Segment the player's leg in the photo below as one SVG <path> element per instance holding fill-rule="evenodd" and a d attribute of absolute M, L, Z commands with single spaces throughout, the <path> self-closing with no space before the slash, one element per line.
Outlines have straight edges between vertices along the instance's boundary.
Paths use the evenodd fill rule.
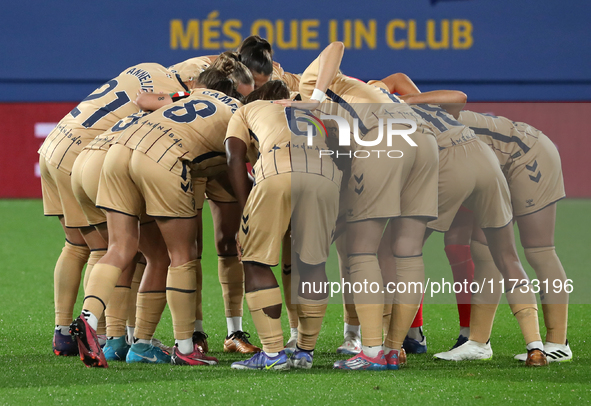
<path fill-rule="evenodd" d="M 444 235 L 445 252 L 451 266 L 454 282 L 470 285 L 474 279 L 474 263 L 471 256 L 470 245 L 473 226 L 473 215 L 468 209 L 461 207 L 458 211 L 449 229 Z M 471 293 L 462 291 L 456 295 L 456 299 L 459 317 L 460 330 L 458 338 L 454 348 L 464 343 L 468 338 L 470 334 L 470 307 Z"/>
<path fill-rule="evenodd" d="M 98 320 L 103 313 L 123 270 L 131 264 L 138 251 L 138 220 L 142 211 L 143 199 L 129 175 L 129 164 L 132 151 L 124 146 L 115 145 L 108 152 L 103 165 L 96 205 L 107 210 L 108 246 L 107 252 L 94 267 L 89 277 L 83 305 L 83 312 L 71 325 L 71 334 L 76 335 L 80 350 L 84 353 L 82 358 L 87 366 L 107 367 L 106 361 L 97 341 L 96 332 Z"/>
<path fill-rule="evenodd" d="M 381 238 L 387 219 L 371 219 L 347 223 L 347 249 L 351 286 L 366 286 L 359 293 L 353 292 L 355 307 L 359 318 L 362 335 L 362 351 L 354 357 L 348 360 L 335 362 L 334 367 L 340 369 L 356 369 L 385 370 L 386 366 L 382 344 L 382 324 L 384 303 L 383 282 L 382 275 L 377 257 L 377 253 Z M 373 286 L 372 291 L 368 288 Z"/>
<path fill-rule="evenodd" d="M 195 307 L 197 292 L 201 282 L 198 277 L 197 225 L 195 218 L 167 218 L 159 217 L 156 221 L 168 249 L 171 263 L 168 271 L 166 287 L 166 295 L 168 304 L 172 314 L 175 343 L 171 362 L 175 365 L 217 365 L 217 359 L 203 355 L 202 348 L 192 339 L 195 327 Z"/>
<path fill-rule="evenodd" d="M 224 343 L 224 352 L 254 353 L 261 350 L 249 342 L 249 334 L 244 332 L 242 328 L 243 303 L 244 295 L 244 273 L 242 265 L 238 259 L 237 245 L 235 237 L 240 225 L 241 215 L 238 203 L 234 201 L 228 202 L 211 200 L 218 197 L 212 193 L 213 186 L 208 190 L 209 204 L 213 219 L 215 244 L 218 257 L 218 276 L 222 288 L 227 326 L 227 334 Z"/>
<path fill-rule="evenodd" d="M 388 225 L 382 237 L 378 251 L 378 257 L 383 279 L 384 287 L 395 286 L 396 282 L 396 259 L 392 254 L 391 248 L 392 246 L 392 228 L 393 222 L 391 221 Z M 426 338 L 423 333 L 422 327 L 423 323 L 422 314 L 422 299 L 420 306 L 403 343 L 403 348 L 405 353 L 418 354 L 427 352 Z M 392 307 L 394 300 L 395 292 L 385 289 L 385 294 L 383 320 L 383 326 L 384 336 L 387 336 L 390 326 Z"/>
<path fill-rule="evenodd" d="M 497 267 L 503 276 L 504 282 L 503 288 L 512 311 L 518 321 L 527 346 L 528 353 L 537 350 L 543 350 L 543 345 L 540 338 L 536 300 L 532 290 L 526 288 L 525 292 L 520 288 L 521 286 L 530 287 L 530 281 L 522 267 L 517 254 L 514 240 L 513 225 L 511 223 L 506 226 L 499 229 L 489 228 L 483 229 L 489 243 L 489 247 L 495 263 Z M 512 284 L 511 280 L 517 282 Z"/>
<path fill-rule="evenodd" d="M 534 270 L 539 282 L 541 299 L 545 325 L 547 330 L 546 337 L 546 343 L 544 349 L 550 362 L 555 361 L 566 361 L 572 359 L 572 353 L 567 341 L 567 330 L 569 294 L 564 288 L 567 277 L 555 250 L 554 243 L 554 233 L 556 217 L 556 204 L 554 203 L 534 213 L 517 217 L 516 220 L 519 228 L 521 241 L 528 262 Z"/>
<path fill-rule="evenodd" d="M 426 228 L 429 217 L 407 217 L 392 219 L 391 237 L 391 254 L 395 259 L 395 269 L 384 271 L 391 274 L 387 279 L 396 281 L 397 285 L 403 284 L 406 288 L 404 293 L 397 291 L 393 297 L 392 314 L 388 333 L 384 342 L 384 354 L 395 354 L 399 359 L 403 343 L 411 326 L 422 301 L 423 293 L 417 286 L 424 284 L 424 265 L 422 255 L 422 247 L 426 232 Z M 392 368 L 397 370 L 398 364 L 394 362 Z"/>
<path fill-rule="evenodd" d="M 283 336 L 280 319 L 282 302 L 281 290 L 271 268 L 279 263 L 281 245 L 290 223 L 291 203 L 291 174 L 287 173 L 267 178 L 252 189 L 242 214 L 239 234 L 245 278 L 245 297 L 256 329 L 262 345 L 262 351 L 247 360 L 233 363 L 232 369 L 289 369 L 288 359 L 284 351 Z"/>
<path fill-rule="evenodd" d="M 195 315 L 195 322 L 194 327 L 193 340 L 200 345 L 204 353 L 207 353 L 209 349 L 208 342 L 208 336 L 204 331 L 203 327 L 202 284 L 202 270 L 203 236 L 203 207 L 205 200 L 205 193 L 207 185 L 207 178 L 200 177 L 192 179 L 193 190 L 196 210 L 197 240 L 196 239 L 198 253 L 197 260 L 197 269 L 196 273 L 198 286 L 196 290 Z"/>
<path fill-rule="evenodd" d="M 474 143 L 474 157 L 479 157 L 479 163 L 474 162 L 472 166 L 478 175 L 475 191 L 466 201 L 465 205 L 474 211 L 476 222 L 483 230 L 494 262 L 504 278 L 503 288 L 512 311 L 518 321 L 525 340 L 528 353 L 527 366 L 547 365 L 539 332 L 537 304 L 530 281 L 520 262 L 515 245 L 509 189 L 504 176 L 498 166 L 498 161 L 490 149 L 482 143 Z M 479 167 L 488 161 L 489 165 Z M 476 148 L 480 148 L 480 152 L 476 153 Z"/>
<path fill-rule="evenodd" d="M 139 257 L 135 268 L 127 301 L 127 312 L 126 331 L 128 344 L 133 342 L 134 332 L 136 325 L 137 299 L 140 285 L 146 266 L 146 260 L 143 254 L 139 253 Z M 140 232 L 140 240 L 141 238 L 141 230 Z M 141 247 L 141 240 L 140 245 Z"/>
<path fill-rule="evenodd" d="M 343 289 L 342 295 L 343 299 L 344 325 L 344 340 L 342 345 L 337 348 L 337 354 L 356 355 L 361 351 L 361 344 L 360 325 L 354 302 L 353 292 Z M 346 248 L 346 232 L 339 236 L 335 242 L 338 256 L 340 276 L 344 283 L 351 283 L 349 270 L 348 259 Z"/>
<path fill-rule="evenodd" d="M 439 188 L 440 156 L 435 138 L 427 135 L 412 135 L 418 146 L 414 151 L 416 155 L 410 172 L 400 193 L 401 216 L 391 220 L 390 239 L 390 263 L 394 257 L 394 266 L 382 270 L 386 280 L 394 280 L 406 288 L 404 293 L 397 291 L 394 295 L 390 325 L 384 344 L 384 351 L 388 368 L 395 370 L 406 363 L 406 354 L 402 346 L 416 316 L 423 298 L 424 266 L 422 255 L 422 248 L 431 231 L 427 229 L 427 222 L 438 217 L 438 198 Z M 417 335 L 423 336 L 420 329 Z"/>
<path fill-rule="evenodd" d="M 298 276 L 297 265 L 292 265 L 292 246 L 291 230 L 288 230 L 283 240 L 282 246 L 281 267 L 282 273 L 281 271 L 284 298 L 290 329 L 290 337 L 285 346 L 286 352 L 290 353 L 295 351 L 298 335 L 298 317 L 297 306 L 292 299 L 292 290 L 298 286 Z"/>
<path fill-rule="evenodd" d="M 53 350 L 56 355 L 78 355 L 78 347 L 75 341 L 73 341 L 69 333 L 69 324 L 68 319 L 72 319 L 75 304 L 81 279 L 82 270 L 90 255 L 90 251 L 78 228 L 69 228 L 65 227 L 63 216 L 60 216 L 59 219 L 65 234 L 65 244 L 55 266 L 54 277 L 55 326 L 53 341 Z"/>
<path fill-rule="evenodd" d="M 550 362 L 571 359 L 571 352 L 566 340 L 568 312 L 568 294 L 564 289 L 566 275 L 554 248 L 554 230 L 556 218 L 556 202 L 565 197 L 564 184 L 559 153 L 553 142 L 543 134 L 539 134 L 538 140 L 524 158 L 510 167 L 507 176 L 511 193 L 513 208 L 520 231 L 521 241 L 527 260 L 534 269 L 539 283 L 542 306 L 547 332 L 546 341 L 551 347 L 546 351 Z"/>
<path fill-rule="evenodd" d="M 502 290 L 497 288 L 501 284 L 502 276 L 495 264 L 489 248 L 484 232 L 475 223 L 472 235 L 471 249 L 471 253 L 475 267 L 474 276 L 474 280 L 479 286 L 483 286 L 483 290 L 472 295 L 471 302 L 471 323 L 469 340 L 484 344 L 489 341 L 497 308 L 502 296 Z"/>
<path fill-rule="evenodd" d="M 84 288 L 86 288 L 90 275 L 94 266 L 106 252 L 108 235 L 102 235 L 94 225 L 102 224 L 106 224 L 106 215 L 102 210 L 96 207 L 96 199 L 100 174 L 103 162 L 106 155 L 106 151 L 98 150 L 83 150 L 76 159 L 72 168 L 71 181 L 72 192 L 91 227 L 85 227 L 80 229 L 91 250 L 91 254 L 89 258 L 84 277 Z M 106 327 L 105 314 L 99 320 L 97 331 L 101 345 L 105 345 L 106 339 Z"/>
<path fill-rule="evenodd" d="M 146 266 L 139 287 L 137 297 L 136 325 L 132 339 L 132 344 L 126 358 L 127 363 L 169 363 L 172 349 L 162 344 L 157 340 L 153 338 L 156 329 L 166 305 L 166 281 L 168 269 L 170 262 L 165 242 L 155 221 L 143 218 L 140 230 L 139 250 L 145 253 Z"/>
<path fill-rule="evenodd" d="M 130 293 L 132 281 L 138 258 L 138 254 L 132 261 L 122 272 L 114 288 L 103 315 L 106 322 L 106 334 L 107 340 L 103 350 L 107 361 L 125 361 L 130 345 L 127 341 L 127 332 L 126 325 L 128 313 L 128 298 Z M 98 331 L 100 331 L 100 322 Z"/>
<path fill-rule="evenodd" d="M 54 280 L 55 328 L 53 340 L 53 350 L 56 355 L 74 355 L 78 353 L 77 347 L 69 335 L 68 321 L 72 316 L 81 278 L 82 271 L 90 253 L 88 246 L 79 231 L 78 227 L 88 225 L 71 191 L 70 176 L 58 170 L 46 162 L 45 158 L 41 156 L 39 162 L 41 177 L 44 212 L 45 216 L 57 216 L 64 231 L 65 243 L 54 269 Z M 69 224 L 66 214 L 70 209 L 75 210 Z M 82 220 L 77 214 L 76 207 L 82 216 Z"/>
<path fill-rule="evenodd" d="M 291 228 L 294 254 L 292 260 L 296 264 L 298 281 L 297 288 L 298 336 L 296 350 L 291 360 L 294 367 L 308 369 L 312 367 L 315 347 L 327 307 L 328 299 L 328 281 L 325 268 L 331 245 L 339 208 L 339 185 L 326 178 L 315 175 L 300 173 L 293 173 L 292 178 L 292 205 Z M 316 196 L 313 201 L 309 196 Z"/>
<path fill-rule="evenodd" d="M 92 227 L 84 227 L 79 229 L 91 252 L 85 272 L 83 284 L 84 288 L 85 289 L 95 264 L 100 260 L 106 251 L 108 246 L 107 241 L 98 231 L 96 228 L 91 226 Z M 97 330 L 96 332 L 99 338 L 99 342 L 103 347 L 107 342 L 106 316 L 104 313 L 99 319 Z M 84 210 L 83 206 L 80 207 Z M 106 217 L 102 217 L 106 220 Z"/>
<path fill-rule="evenodd" d="M 497 308 L 502 296 L 502 289 L 499 289 L 502 277 L 495 264 L 489 249 L 485 235 L 478 225 L 474 224 L 472 233 L 470 246 L 474 267 L 474 282 L 483 289 L 473 294 L 472 293 L 470 309 L 470 334 L 464 342 L 454 346 L 450 351 L 436 354 L 436 358 L 451 360 L 476 359 L 491 359 L 492 353 L 489 341 Z M 463 346 L 469 342 L 470 346 Z"/>
<path fill-rule="evenodd" d="M 94 267 L 88 281 L 82 313 L 71 325 L 71 333 L 77 337 L 79 347 L 84 363 L 88 366 L 106 367 L 106 360 L 95 339 L 99 319 L 103 314 L 114 291 L 116 285 L 124 269 L 130 266 L 138 250 L 138 221 L 137 217 L 108 210 L 107 215 L 109 234 L 109 247 L 106 253 Z"/>

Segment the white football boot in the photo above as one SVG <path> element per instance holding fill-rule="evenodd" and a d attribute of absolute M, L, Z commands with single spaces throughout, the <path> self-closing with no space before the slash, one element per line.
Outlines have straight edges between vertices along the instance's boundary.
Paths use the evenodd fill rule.
<path fill-rule="evenodd" d="M 434 357 L 439 359 L 452 361 L 475 360 L 488 360 L 492 359 L 493 353 L 490 345 L 490 341 L 485 344 L 479 343 L 475 341 L 469 340 L 467 342 L 449 351 L 435 354 Z"/>
<path fill-rule="evenodd" d="M 547 357 L 549 363 L 556 362 L 566 362 L 572 360 L 572 352 L 569 345 L 567 340 L 565 345 L 548 342 L 545 345 L 543 350 Z M 515 355 L 514 359 L 525 362 L 527 357 L 527 353 Z"/>
<path fill-rule="evenodd" d="M 337 354 L 356 355 L 360 353 L 362 348 L 361 343 L 360 336 L 354 333 L 349 331 L 345 335 L 343 344 L 336 349 Z"/>

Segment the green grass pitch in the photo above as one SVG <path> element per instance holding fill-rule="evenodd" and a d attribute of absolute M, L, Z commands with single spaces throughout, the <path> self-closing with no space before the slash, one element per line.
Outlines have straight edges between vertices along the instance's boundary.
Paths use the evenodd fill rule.
<path fill-rule="evenodd" d="M 204 322 L 212 353 L 221 360 L 217 367 L 173 367 L 169 365 L 129 365 L 112 361 L 108 370 L 86 369 L 78 358 L 56 357 L 51 350 L 53 327 L 53 267 L 63 244 L 63 235 L 56 219 L 43 217 L 41 201 L 36 200 L 0 200 L 0 404 L 280 404 L 409 403 L 420 405 L 435 404 L 530 404 L 537 403 L 570 404 L 591 401 L 591 348 L 588 342 L 590 306 L 585 304 L 571 304 L 569 320 L 569 338 L 574 354 L 573 362 L 551 365 L 547 368 L 529 369 L 513 359 L 513 355 L 523 351 L 524 344 L 517 325 L 506 304 L 500 307 L 492 334 L 493 360 L 481 362 L 448 363 L 434 360 L 431 355 L 451 347 L 458 333 L 456 308 L 451 304 L 425 304 L 425 327 L 429 348 L 428 355 L 409 355 L 408 366 L 400 371 L 372 372 L 345 372 L 332 370 L 332 363 L 340 357 L 333 353 L 342 340 L 342 305 L 330 305 L 317 346 L 314 368 L 309 371 L 291 371 L 287 373 L 236 371 L 230 369 L 230 363 L 242 357 L 222 353 L 225 323 L 221 291 L 217 278 L 217 261 L 213 245 L 209 210 L 204 210 L 205 249 L 203 259 L 204 281 Z M 568 275 L 576 277 L 572 303 L 590 303 L 585 280 L 591 258 L 588 232 L 591 228 L 591 200 L 566 200 L 558 204 L 556 246 Z M 440 235 L 434 235 L 425 248 L 426 276 L 451 278 Z M 169 311 L 165 310 L 164 317 L 155 335 L 170 345 L 173 338 Z M 250 317 L 245 310 L 245 330 L 255 333 Z M 284 316 L 284 332 L 289 330 Z M 259 343 L 254 333 L 253 342 Z"/>

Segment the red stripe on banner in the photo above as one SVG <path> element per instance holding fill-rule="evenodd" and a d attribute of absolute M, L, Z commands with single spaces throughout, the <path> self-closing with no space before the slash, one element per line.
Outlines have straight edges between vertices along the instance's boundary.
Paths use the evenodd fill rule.
<path fill-rule="evenodd" d="M 591 160 L 587 155 L 591 147 L 591 139 L 589 135 L 589 127 L 586 121 L 591 115 L 591 103 L 576 103 L 570 102 L 558 103 L 554 102 L 502 103 L 468 103 L 466 109 L 482 113 L 491 113 L 509 118 L 514 121 L 524 122 L 540 130 L 552 140 L 557 147 L 560 154 L 567 197 L 591 197 L 591 182 L 589 182 L 589 174 L 591 174 Z"/>
<path fill-rule="evenodd" d="M 45 137 L 53 127 L 57 123 L 77 105 L 77 103 L 0 103 L 0 121 L 3 125 L 0 141 L 1 145 L 0 152 L 0 198 L 36 198 L 41 197 L 41 186 L 38 174 L 38 156 L 37 151 L 43 142 Z"/>
<path fill-rule="evenodd" d="M 76 103 L 0 103 L 0 120 L 3 124 L 0 153 L 0 198 L 32 198 L 41 197 L 40 179 L 35 175 L 38 159 L 37 151 L 51 127 L 76 106 Z M 591 184 L 588 180 L 588 176 L 591 172 L 591 160 L 585 155 L 591 148 L 591 141 L 585 119 L 591 116 L 591 103 L 469 103 L 466 108 L 483 113 L 487 112 L 505 116 L 513 120 L 525 122 L 543 131 L 557 146 L 561 156 L 567 197 L 591 197 Z"/>

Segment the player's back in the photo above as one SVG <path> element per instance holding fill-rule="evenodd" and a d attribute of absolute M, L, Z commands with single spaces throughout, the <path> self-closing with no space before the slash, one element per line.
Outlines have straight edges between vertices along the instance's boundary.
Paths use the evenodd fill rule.
<path fill-rule="evenodd" d="M 272 80 L 281 80 L 286 83 L 287 87 L 293 92 L 299 92 L 299 86 L 301 75 L 289 73 L 284 71 L 280 64 L 275 61 L 273 65 L 273 69 Z"/>
<path fill-rule="evenodd" d="M 135 113 L 120 120 L 116 123 L 108 130 L 100 134 L 87 144 L 83 149 L 96 150 L 102 150 L 107 151 L 112 144 L 113 144 L 120 134 L 123 131 L 130 127 L 130 126 L 138 124 L 138 121 L 149 114 L 149 112 L 141 111 Z"/>
<path fill-rule="evenodd" d="M 268 101 L 260 100 L 248 104 L 238 110 L 230 123 L 227 136 L 236 136 L 246 142 L 249 147 L 248 152 L 248 157 L 254 168 L 256 183 L 260 183 L 264 179 L 277 174 L 293 172 L 302 172 L 315 174 L 323 176 L 340 185 L 341 173 L 328 155 L 321 155 L 319 151 L 328 149 L 322 134 L 317 133 L 312 138 L 312 145 L 308 145 L 307 128 L 309 120 L 318 120 L 307 111 L 282 106 Z"/>
<path fill-rule="evenodd" d="M 211 59 L 207 56 L 203 56 L 199 57 L 196 57 L 180 62 L 169 67 L 168 69 L 174 73 L 179 75 L 183 81 L 187 81 L 192 80 L 197 78 L 201 72 L 209 67 L 212 63 Z"/>
<path fill-rule="evenodd" d="M 225 148 L 223 143 L 228 123 L 233 114 L 241 105 L 239 101 L 217 91 L 206 89 L 194 89 L 189 97 L 183 99 L 159 109 L 142 119 L 138 123 L 123 131 L 115 142 L 144 153 L 170 171 L 182 171 L 181 160 L 198 170 L 202 170 L 212 165 L 219 165 L 220 158 L 225 162 Z"/>
<path fill-rule="evenodd" d="M 476 137 L 473 131 L 467 126 L 459 122 L 450 114 L 442 108 L 436 105 L 426 104 L 417 104 L 410 107 L 422 118 L 425 123 L 431 130 L 435 134 L 440 150 L 475 140 Z"/>
<path fill-rule="evenodd" d="M 59 122 L 55 129 L 50 133 L 38 152 L 47 159 L 48 163 L 69 173 L 76 157 L 84 146 L 98 135 L 108 130 L 121 119 L 139 111 L 139 107 L 134 102 L 139 91 L 169 93 L 186 89 L 177 76 L 159 64 L 153 63 L 143 63 L 131 67 L 125 70 L 119 75 L 98 88 L 81 102 Z"/>
<path fill-rule="evenodd" d="M 541 132 L 528 124 L 520 122 L 515 122 L 505 117 L 479 113 L 463 110 L 460 114 L 459 121 L 465 125 L 470 127 L 481 140 L 489 145 L 494 151 L 502 166 L 504 166 L 528 152 L 537 141 Z"/>

